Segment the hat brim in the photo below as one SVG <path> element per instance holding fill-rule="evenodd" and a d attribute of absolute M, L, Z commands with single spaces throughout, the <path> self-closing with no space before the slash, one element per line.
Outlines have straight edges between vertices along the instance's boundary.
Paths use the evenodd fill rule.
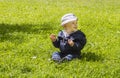
<path fill-rule="evenodd" d="M 61 23 L 61 26 L 63 26 L 68 23 L 72 21 L 74 21 L 78 19 L 76 18 L 68 20 L 67 20 Z"/>

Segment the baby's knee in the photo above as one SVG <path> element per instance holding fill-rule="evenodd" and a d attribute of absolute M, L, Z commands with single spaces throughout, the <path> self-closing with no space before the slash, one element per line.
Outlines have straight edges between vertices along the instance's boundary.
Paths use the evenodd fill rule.
<path fill-rule="evenodd" d="M 59 61 L 61 58 L 59 52 L 54 52 L 52 55 L 52 60 L 57 61 Z"/>
<path fill-rule="evenodd" d="M 66 56 L 64 57 L 69 61 L 71 61 L 73 59 L 73 55 L 69 54 Z"/>

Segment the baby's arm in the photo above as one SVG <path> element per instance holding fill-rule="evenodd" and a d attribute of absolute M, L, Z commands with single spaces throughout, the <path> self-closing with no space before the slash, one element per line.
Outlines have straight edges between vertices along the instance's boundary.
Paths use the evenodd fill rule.
<path fill-rule="evenodd" d="M 69 39 L 68 42 L 68 43 L 72 48 L 74 44 L 73 40 Z"/>
<path fill-rule="evenodd" d="M 74 42 L 73 49 L 80 50 L 83 48 L 86 43 L 86 37 L 82 36 L 80 36 L 79 39 Z"/>
<path fill-rule="evenodd" d="M 78 51 L 82 49 L 86 43 L 86 37 L 79 35 L 77 39 L 75 40 L 74 41 L 69 39 L 68 41 L 68 45 L 70 46 L 67 46 L 73 48 L 71 49 L 77 50 L 78 50 Z"/>
<path fill-rule="evenodd" d="M 50 37 L 51 40 L 53 44 L 56 48 L 59 48 L 60 43 L 59 39 L 57 39 L 55 34 L 51 34 Z"/>
<path fill-rule="evenodd" d="M 50 37 L 51 41 L 54 42 L 56 41 L 56 35 L 55 34 L 51 34 Z"/>

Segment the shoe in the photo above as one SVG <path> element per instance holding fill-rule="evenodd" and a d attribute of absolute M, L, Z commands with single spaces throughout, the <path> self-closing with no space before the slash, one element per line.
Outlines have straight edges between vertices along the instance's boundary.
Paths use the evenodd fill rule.
<path fill-rule="evenodd" d="M 70 61 L 65 57 L 62 58 L 62 59 L 57 62 L 60 63 Z"/>

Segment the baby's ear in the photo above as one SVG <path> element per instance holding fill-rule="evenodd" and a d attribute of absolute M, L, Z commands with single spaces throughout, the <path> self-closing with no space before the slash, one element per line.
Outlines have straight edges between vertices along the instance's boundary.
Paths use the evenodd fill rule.
<path fill-rule="evenodd" d="M 61 27 L 66 28 L 66 24 L 65 24 Z"/>

